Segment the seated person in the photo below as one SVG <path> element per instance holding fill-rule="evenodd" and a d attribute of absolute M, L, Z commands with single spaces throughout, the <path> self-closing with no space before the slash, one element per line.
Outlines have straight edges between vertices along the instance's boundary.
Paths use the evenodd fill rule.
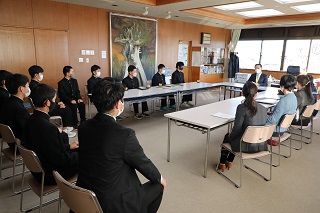
<path fill-rule="evenodd" d="M 292 124 L 295 125 L 301 125 L 301 121 L 302 119 L 302 124 L 303 126 L 307 126 L 309 124 L 310 120 L 310 118 L 303 118 L 301 115 L 307 105 L 311 105 L 314 104 L 314 98 L 312 94 L 311 87 L 311 83 L 307 75 L 299 75 L 297 78 L 297 80 L 296 87 L 298 91 L 295 93 L 297 100 L 297 113 L 296 117 L 293 121 Z"/>
<path fill-rule="evenodd" d="M 100 79 L 101 81 L 100 75 L 101 77 L 101 73 L 100 69 L 102 69 L 97 65 L 93 65 L 91 68 L 91 72 L 92 76 L 87 80 L 87 86 L 88 94 L 91 94 L 94 86 Z M 90 98 L 91 100 L 91 97 Z"/>
<path fill-rule="evenodd" d="M 280 128 L 280 121 L 281 123 L 283 117 L 287 114 L 292 114 L 296 112 L 297 106 L 297 100 L 293 92 L 294 89 L 296 84 L 296 81 L 294 76 L 290 74 L 288 74 L 281 77 L 280 84 L 281 91 L 284 93 L 284 96 L 280 98 L 279 102 L 278 102 L 269 116 L 268 116 L 266 124 L 267 125 L 277 124 L 273 134 L 273 137 L 279 136 L 279 129 L 280 131 L 280 135 L 284 135 L 283 134 L 287 129 Z M 273 145 L 278 145 L 278 142 L 273 142 Z"/>
<path fill-rule="evenodd" d="M 140 87 L 139 82 L 136 76 L 137 76 L 137 70 L 135 66 L 131 65 L 129 65 L 128 70 L 128 76 L 122 80 L 122 82 L 123 86 L 127 89 L 136 89 Z M 143 102 L 142 103 L 142 114 L 139 113 L 138 107 L 138 103 L 133 103 L 134 111 L 135 115 L 133 116 L 137 119 L 142 119 L 143 115 L 145 117 L 151 117 L 145 112 L 148 111 L 148 106 L 146 101 L 145 101 Z"/>
<path fill-rule="evenodd" d="M 163 191 L 166 185 L 166 181 L 152 162 L 145 154 L 133 130 L 117 123 L 115 117 L 121 114 L 124 109 L 124 89 L 121 84 L 112 82 L 108 79 L 102 79 L 95 86 L 92 93 L 92 100 L 98 111 L 95 117 L 80 124 L 78 132 L 80 145 L 79 150 L 79 171 L 77 183 L 78 186 L 91 190 L 96 194 L 103 211 L 106 212 L 155 213 L 159 207 L 162 199 Z M 138 171 L 150 181 L 143 184 L 142 185 L 135 171 Z"/>
<path fill-rule="evenodd" d="M 21 139 L 22 132 L 29 117 L 30 116 L 27 110 L 24 106 L 24 98 L 29 96 L 31 92 L 29 85 L 29 80 L 27 76 L 20 74 L 14 74 L 6 78 L 5 85 L 11 95 L 9 99 L 5 102 L 1 110 L 0 115 L 0 123 L 9 126 L 12 130 L 16 138 Z M 12 142 L 8 144 L 13 152 L 15 146 Z"/>
<path fill-rule="evenodd" d="M 176 72 L 175 70 L 172 74 L 172 80 L 171 78 L 172 84 L 186 83 L 185 82 L 184 77 L 184 73 L 182 72 L 184 68 L 184 63 L 182 62 L 177 62 L 176 65 Z M 193 105 L 190 103 L 188 102 L 192 101 L 192 94 L 188 94 L 190 95 L 183 95 L 182 102 L 181 101 L 181 106 L 183 106 L 188 107 L 188 106 L 192 107 Z"/>
<path fill-rule="evenodd" d="M 152 81 L 152 86 L 166 85 L 165 79 L 165 75 L 163 74 L 165 71 L 165 65 L 161 64 L 159 64 L 158 67 L 158 72 L 153 76 Z M 166 97 L 162 99 L 161 100 L 161 108 L 159 108 L 163 111 L 168 111 L 167 103 L 167 99 Z M 169 96 L 170 102 L 170 108 L 172 109 L 176 109 L 174 96 L 172 95 Z"/>
<path fill-rule="evenodd" d="M 10 95 L 10 94 L 5 85 L 5 82 L 8 77 L 12 75 L 13 74 L 5 70 L 0 70 L 0 112 L 5 102 L 9 99 Z"/>
<path fill-rule="evenodd" d="M 54 169 L 59 172 L 65 179 L 67 179 L 77 174 L 78 168 L 78 152 L 72 152 L 69 150 L 78 148 L 78 142 L 75 142 L 69 145 L 69 141 L 64 141 L 60 129 L 49 121 L 50 117 L 48 113 L 54 109 L 55 106 L 56 90 L 49 86 L 44 84 L 39 84 L 33 88 L 31 97 L 35 106 L 35 110 L 26 123 L 26 125 L 23 132 L 22 145 L 36 153 L 40 161 L 45 173 L 44 182 L 45 185 L 52 185 L 56 184 L 52 173 Z M 42 173 L 32 173 L 37 181 L 41 182 Z"/>
<path fill-rule="evenodd" d="M 58 82 L 58 95 L 61 101 L 68 106 L 69 106 L 72 112 L 72 116 L 73 124 L 74 128 L 77 128 L 78 124 L 77 112 L 77 108 L 79 111 L 81 123 L 82 122 L 86 120 L 85 115 L 85 105 L 80 95 L 80 92 L 77 80 L 74 77 L 74 71 L 72 67 L 70 66 L 65 66 L 63 69 L 64 78 Z"/>
<path fill-rule="evenodd" d="M 308 75 L 309 80 L 311 84 L 311 90 L 314 97 L 314 101 L 315 99 L 314 103 L 315 103 L 317 102 L 319 93 L 317 88 L 315 87 L 314 83 L 314 79 L 312 75 Z M 318 112 L 319 111 L 315 109 L 313 115 L 314 116 L 316 116 Z"/>
<path fill-rule="evenodd" d="M 254 83 L 258 86 L 268 86 L 268 76 L 266 74 L 262 73 L 262 65 L 260 64 L 256 64 L 255 67 L 255 73 L 251 75 L 249 79 L 247 80 Z"/>
<path fill-rule="evenodd" d="M 265 107 L 255 101 L 258 93 L 258 89 L 256 85 L 251 82 L 247 82 L 243 87 L 242 91 L 245 99 L 237 108 L 233 128 L 230 134 L 227 134 L 224 139 L 223 143 L 230 143 L 231 147 L 234 152 L 240 152 L 240 141 L 245 131 L 248 126 L 261 126 L 265 125 L 267 118 L 267 112 Z M 218 168 L 223 171 L 227 168 L 231 168 L 234 158 L 234 154 L 223 148 L 221 151 L 220 163 Z M 241 148 L 242 152 L 253 153 L 268 150 L 267 143 L 263 142 L 264 143 L 253 144 L 249 144 L 243 143 Z"/>
<path fill-rule="evenodd" d="M 76 134 L 71 132 L 73 129 L 72 113 L 70 108 L 66 106 L 65 105 L 62 101 L 55 105 L 54 111 L 49 112 L 50 117 L 51 116 L 61 116 L 65 131 L 68 135 L 70 137 L 74 137 L 77 135 Z M 29 73 L 31 77 L 31 80 L 29 86 L 31 90 L 42 81 L 44 76 L 43 73 L 44 71 L 42 67 L 36 65 L 32 65 L 28 70 Z"/>

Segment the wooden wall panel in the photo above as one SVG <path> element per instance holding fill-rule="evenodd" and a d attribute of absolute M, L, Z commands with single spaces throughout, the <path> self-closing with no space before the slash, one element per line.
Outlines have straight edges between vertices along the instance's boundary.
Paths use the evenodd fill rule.
<path fill-rule="evenodd" d="M 32 5 L 31 0 L 0 0 L 0 25 L 5 26 L 12 26 L 29 27 L 33 27 L 32 10 Z"/>
<path fill-rule="evenodd" d="M 109 25 L 109 14 L 106 10 L 100 9 L 98 11 L 98 20 L 99 40 L 99 49 L 97 53 L 97 55 L 99 58 L 99 62 L 98 64 L 101 68 L 101 75 L 102 77 L 106 77 L 111 75 L 110 65 L 109 60 L 110 62 L 110 51 L 109 49 L 110 45 L 109 38 L 110 40 Z M 107 58 L 103 59 L 101 57 L 101 51 L 106 51 L 107 53 Z"/>
<path fill-rule="evenodd" d="M 64 31 L 45 30 L 35 29 L 35 43 L 36 51 L 37 65 L 41 66 L 44 70 L 44 78 L 42 82 L 51 86 L 56 89 L 58 81 L 62 79 L 63 75 L 62 71 L 64 66 L 69 64 L 68 41 L 68 33 Z"/>
<path fill-rule="evenodd" d="M 27 75 L 27 71 L 30 66 L 36 63 L 34 44 L 33 30 L 31 29 L 18 28 L 8 27 L 0 27 L 0 69 L 4 69 L 9 71 L 13 73 L 21 73 Z"/>
<path fill-rule="evenodd" d="M 32 0 L 33 15 L 34 23 L 34 27 L 37 28 L 53 29 L 64 30 L 68 30 L 68 4 L 57 2 L 52 1 L 36 0 Z"/>

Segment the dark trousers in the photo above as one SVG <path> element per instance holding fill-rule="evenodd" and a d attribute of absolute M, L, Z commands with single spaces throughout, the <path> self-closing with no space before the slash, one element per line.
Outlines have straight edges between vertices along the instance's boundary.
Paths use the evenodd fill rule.
<path fill-rule="evenodd" d="M 149 181 L 141 186 L 142 188 L 140 189 L 144 191 L 144 199 L 143 197 L 144 202 L 146 205 L 146 211 L 142 211 L 144 212 L 151 213 L 156 213 L 161 203 L 163 194 L 163 186 L 159 183 L 155 184 Z"/>
<path fill-rule="evenodd" d="M 185 102 L 192 101 L 192 94 L 188 94 L 190 95 L 183 95 L 182 102 L 182 103 Z"/>
<path fill-rule="evenodd" d="M 306 118 L 302 119 L 302 126 L 308 126 L 309 122 L 310 124 L 311 119 L 309 118 Z M 301 119 L 298 120 L 298 121 L 295 119 L 294 119 L 291 124 L 294 125 L 301 125 Z"/>
<path fill-rule="evenodd" d="M 233 162 L 235 155 L 227 150 L 223 148 L 222 147 L 221 152 L 220 163 L 224 164 L 227 162 L 225 161 L 232 162 Z"/>
<path fill-rule="evenodd" d="M 74 126 L 72 117 L 72 113 L 71 109 L 67 106 L 64 108 L 57 108 L 55 109 L 51 112 L 49 112 L 50 117 L 51 116 L 61 116 L 62 118 L 63 126 L 67 127 Z"/>
<path fill-rule="evenodd" d="M 142 113 L 146 112 L 147 110 L 148 112 L 148 107 L 147 102 L 142 102 Z M 137 113 L 139 113 L 138 107 L 138 103 L 133 103 L 134 111 L 135 115 Z"/>
<path fill-rule="evenodd" d="M 72 112 L 72 116 L 73 126 L 77 125 L 78 123 L 77 113 L 77 109 L 79 110 L 80 118 L 81 122 L 85 121 L 85 104 L 82 102 L 75 104 L 71 104 L 71 103 L 68 105 L 70 108 Z"/>
<path fill-rule="evenodd" d="M 170 95 L 169 98 L 170 102 L 170 106 L 176 105 L 175 104 L 175 100 L 173 95 Z M 161 100 L 161 107 L 166 107 L 167 105 L 167 98 L 166 97 L 162 99 Z"/>

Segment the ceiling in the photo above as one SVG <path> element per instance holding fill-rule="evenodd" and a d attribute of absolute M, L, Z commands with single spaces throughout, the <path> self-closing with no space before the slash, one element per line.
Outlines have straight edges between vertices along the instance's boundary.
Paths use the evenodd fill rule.
<path fill-rule="evenodd" d="M 226 11 L 217 9 L 212 6 L 216 6 L 234 3 L 246 2 L 249 0 L 53 0 L 56 1 L 106 9 L 121 12 L 140 15 L 141 17 L 147 6 L 148 8 L 148 13 L 147 17 L 164 18 L 171 12 L 171 19 L 181 21 L 195 23 L 223 28 L 232 29 L 258 28 L 275 27 L 297 26 L 316 25 L 320 25 L 320 12 L 314 13 L 304 13 L 291 8 L 292 6 L 309 4 L 320 3 L 320 0 L 315 0 L 297 3 L 286 4 L 282 4 L 274 0 L 253 0 L 253 1 L 262 5 L 262 7 L 232 11 Z M 274 9 L 283 13 L 283 15 L 257 18 L 249 18 L 235 13 L 251 10 L 259 10 L 262 9 Z"/>

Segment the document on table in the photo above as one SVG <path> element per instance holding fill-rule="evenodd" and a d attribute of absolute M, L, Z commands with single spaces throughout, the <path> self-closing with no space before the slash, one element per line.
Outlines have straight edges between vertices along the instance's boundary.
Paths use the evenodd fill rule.
<path fill-rule="evenodd" d="M 222 118 L 230 120 L 228 119 L 234 119 L 235 116 L 233 115 L 228 114 L 219 112 L 217 113 L 211 114 L 211 116 Z"/>
<path fill-rule="evenodd" d="M 269 104 L 273 105 L 277 103 L 279 100 L 270 98 L 266 98 L 264 99 L 256 99 L 257 102 L 265 104 Z"/>

